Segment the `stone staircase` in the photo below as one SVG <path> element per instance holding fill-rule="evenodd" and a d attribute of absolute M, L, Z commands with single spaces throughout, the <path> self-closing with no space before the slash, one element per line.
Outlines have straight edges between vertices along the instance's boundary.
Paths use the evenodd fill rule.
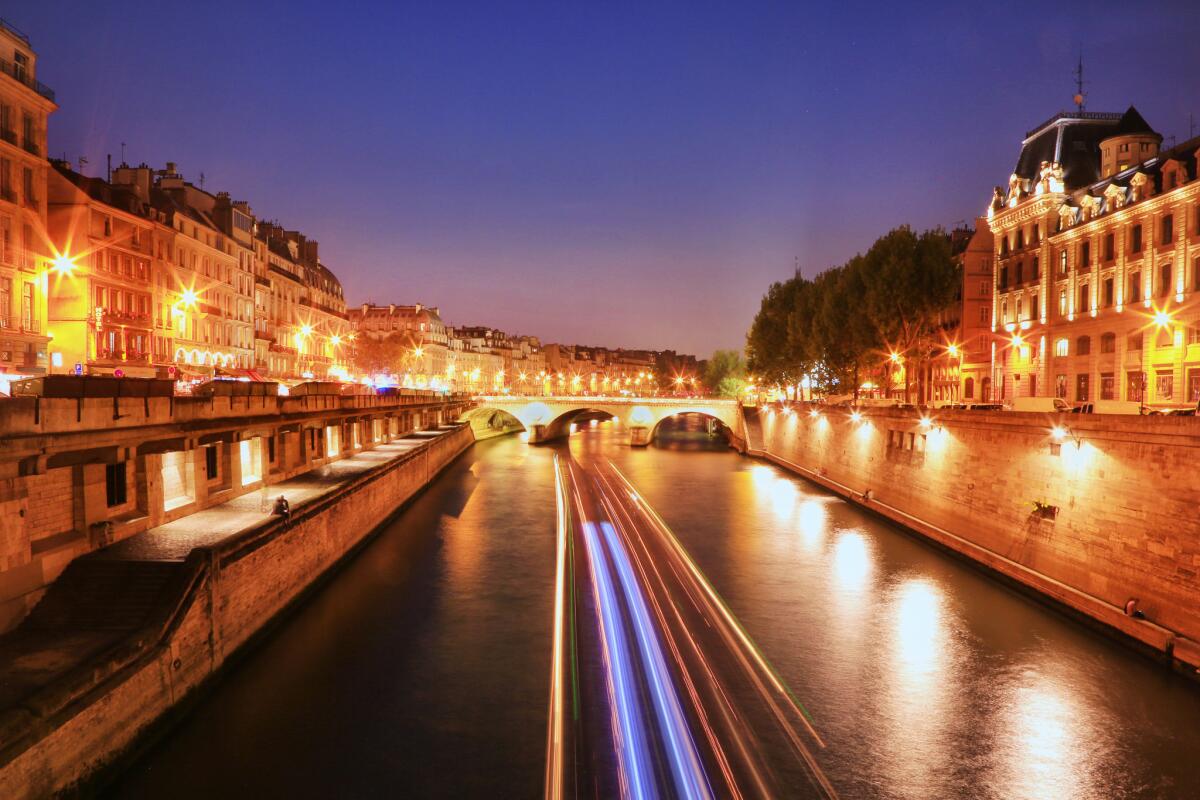
<path fill-rule="evenodd" d="M 17 630 L 42 632 L 57 631 L 131 631 L 145 625 L 155 610 L 161 611 L 165 594 L 169 591 L 172 578 L 180 574 L 184 564 L 176 562 L 128 560 L 82 557 L 75 560 L 67 567 L 21 624 Z"/>

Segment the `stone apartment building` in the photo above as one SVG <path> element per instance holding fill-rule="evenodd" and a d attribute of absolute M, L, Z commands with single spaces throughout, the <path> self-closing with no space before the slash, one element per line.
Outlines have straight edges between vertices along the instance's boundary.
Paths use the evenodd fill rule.
<path fill-rule="evenodd" d="M 79 174 L 62 162 L 53 162 L 48 185 L 48 237 L 55 251 L 63 256 L 50 266 L 48 312 L 54 335 L 51 353 L 54 371 L 146 377 L 203 378 L 217 376 L 288 379 L 346 377 L 349 353 L 342 343 L 349 331 L 340 283 L 320 261 L 316 242 L 273 223 L 259 223 L 246 202 L 232 201 L 226 193 L 211 194 L 184 180 L 172 162 L 163 170 L 121 164 L 108 181 Z"/>
<path fill-rule="evenodd" d="M 1063 112 L 1027 133 L 1009 187 L 996 187 L 987 217 L 995 239 L 992 378 L 997 398 L 1054 395 L 1071 401 L 1126 400 L 1160 408 L 1200 401 L 1200 183 L 1196 179 L 1200 137 L 1162 151 L 1162 138 L 1132 106 L 1125 113 Z"/>
<path fill-rule="evenodd" d="M 6 389 L 11 380 L 44 374 L 49 367 L 46 293 L 42 279 L 54 256 L 46 242 L 47 120 L 57 108 L 54 92 L 37 79 L 37 57 L 25 35 L 0 20 L 0 389 Z"/>

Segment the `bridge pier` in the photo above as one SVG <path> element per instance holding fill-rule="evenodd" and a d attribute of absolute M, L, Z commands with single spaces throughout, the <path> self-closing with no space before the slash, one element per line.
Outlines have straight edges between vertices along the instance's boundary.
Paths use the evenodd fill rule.
<path fill-rule="evenodd" d="M 534 424 L 530 426 L 529 433 L 528 443 L 533 444 L 540 444 L 548 441 L 547 432 L 547 425 L 543 424 Z"/>
<path fill-rule="evenodd" d="M 644 426 L 630 426 L 630 445 L 634 447 L 646 447 L 650 442 L 650 435 L 651 429 Z"/>

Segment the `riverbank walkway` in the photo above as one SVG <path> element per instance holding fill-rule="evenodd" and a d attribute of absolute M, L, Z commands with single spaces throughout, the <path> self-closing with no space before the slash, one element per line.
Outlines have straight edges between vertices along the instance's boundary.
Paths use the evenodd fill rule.
<path fill-rule="evenodd" d="M 208 547 L 251 531 L 273 519 L 271 511 L 276 496 L 285 495 L 293 514 L 359 476 L 405 456 L 457 428 L 450 426 L 412 433 L 388 443 L 382 443 L 268 487 L 265 492 L 252 492 L 137 534 L 74 560 L 17 628 L 0 636 L 0 744 L 10 740 L 6 734 L 17 730 L 32 711 L 42 717 L 38 693 L 69 672 L 115 651 L 133 634 L 144 627 L 162 605 L 187 556 L 197 547 Z"/>

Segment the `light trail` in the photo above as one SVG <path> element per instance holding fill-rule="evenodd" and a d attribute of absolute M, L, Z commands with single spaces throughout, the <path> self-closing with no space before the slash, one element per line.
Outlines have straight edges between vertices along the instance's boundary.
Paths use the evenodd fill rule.
<path fill-rule="evenodd" d="M 704 800 L 717 796 L 736 798 L 806 796 L 800 789 L 808 783 L 820 798 L 838 797 L 808 744 L 824 745 L 809 716 L 669 528 L 611 462 L 596 461 L 585 466 L 566 455 L 556 459 L 556 497 L 559 507 L 551 722 L 547 755 L 547 799 L 562 800 L 565 786 L 576 796 L 639 798 L 675 797 Z M 581 612 L 595 623 L 580 628 L 581 644 L 601 658 L 582 673 L 576 671 L 572 646 L 572 673 L 577 693 L 583 689 L 585 715 L 575 714 L 576 767 L 571 785 L 563 741 L 567 741 L 566 648 L 575 638 L 574 615 Z M 577 535 L 586 558 L 573 569 L 573 541 Z M 570 591 L 577 580 L 590 584 L 590 593 L 575 595 Z"/>
<path fill-rule="evenodd" d="M 617 742 L 617 755 L 620 768 L 622 794 L 640 800 L 659 796 L 652 781 L 653 763 L 647 748 L 645 721 L 632 684 L 633 677 L 625 635 L 618 618 L 617 600 L 594 522 L 584 521 L 582 528 L 593 579 L 592 584 L 599 613 L 597 617 L 603 643 L 603 653 Z"/>
<path fill-rule="evenodd" d="M 566 796 L 567 744 L 567 726 L 565 717 L 566 671 L 565 663 L 567 602 L 567 564 L 568 542 L 571 535 L 570 516 L 558 458 L 555 456 L 555 479 L 557 514 L 557 530 L 551 685 L 550 707 L 547 737 L 547 756 L 544 794 L 548 800 L 561 800 Z"/>
<path fill-rule="evenodd" d="M 664 659 L 653 629 L 640 587 L 633 574 L 628 555 L 617 538 L 612 523 L 600 522 L 600 528 L 603 533 L 618 574 L 633 621 L 638 643 L 638 651 L 645 670 L 650 677 L 655 710 L 659 720 L 659 732 L 664 735 L 669 746 L 670 764 L 678 796 L 699 800 L 713 796 Z"/>

